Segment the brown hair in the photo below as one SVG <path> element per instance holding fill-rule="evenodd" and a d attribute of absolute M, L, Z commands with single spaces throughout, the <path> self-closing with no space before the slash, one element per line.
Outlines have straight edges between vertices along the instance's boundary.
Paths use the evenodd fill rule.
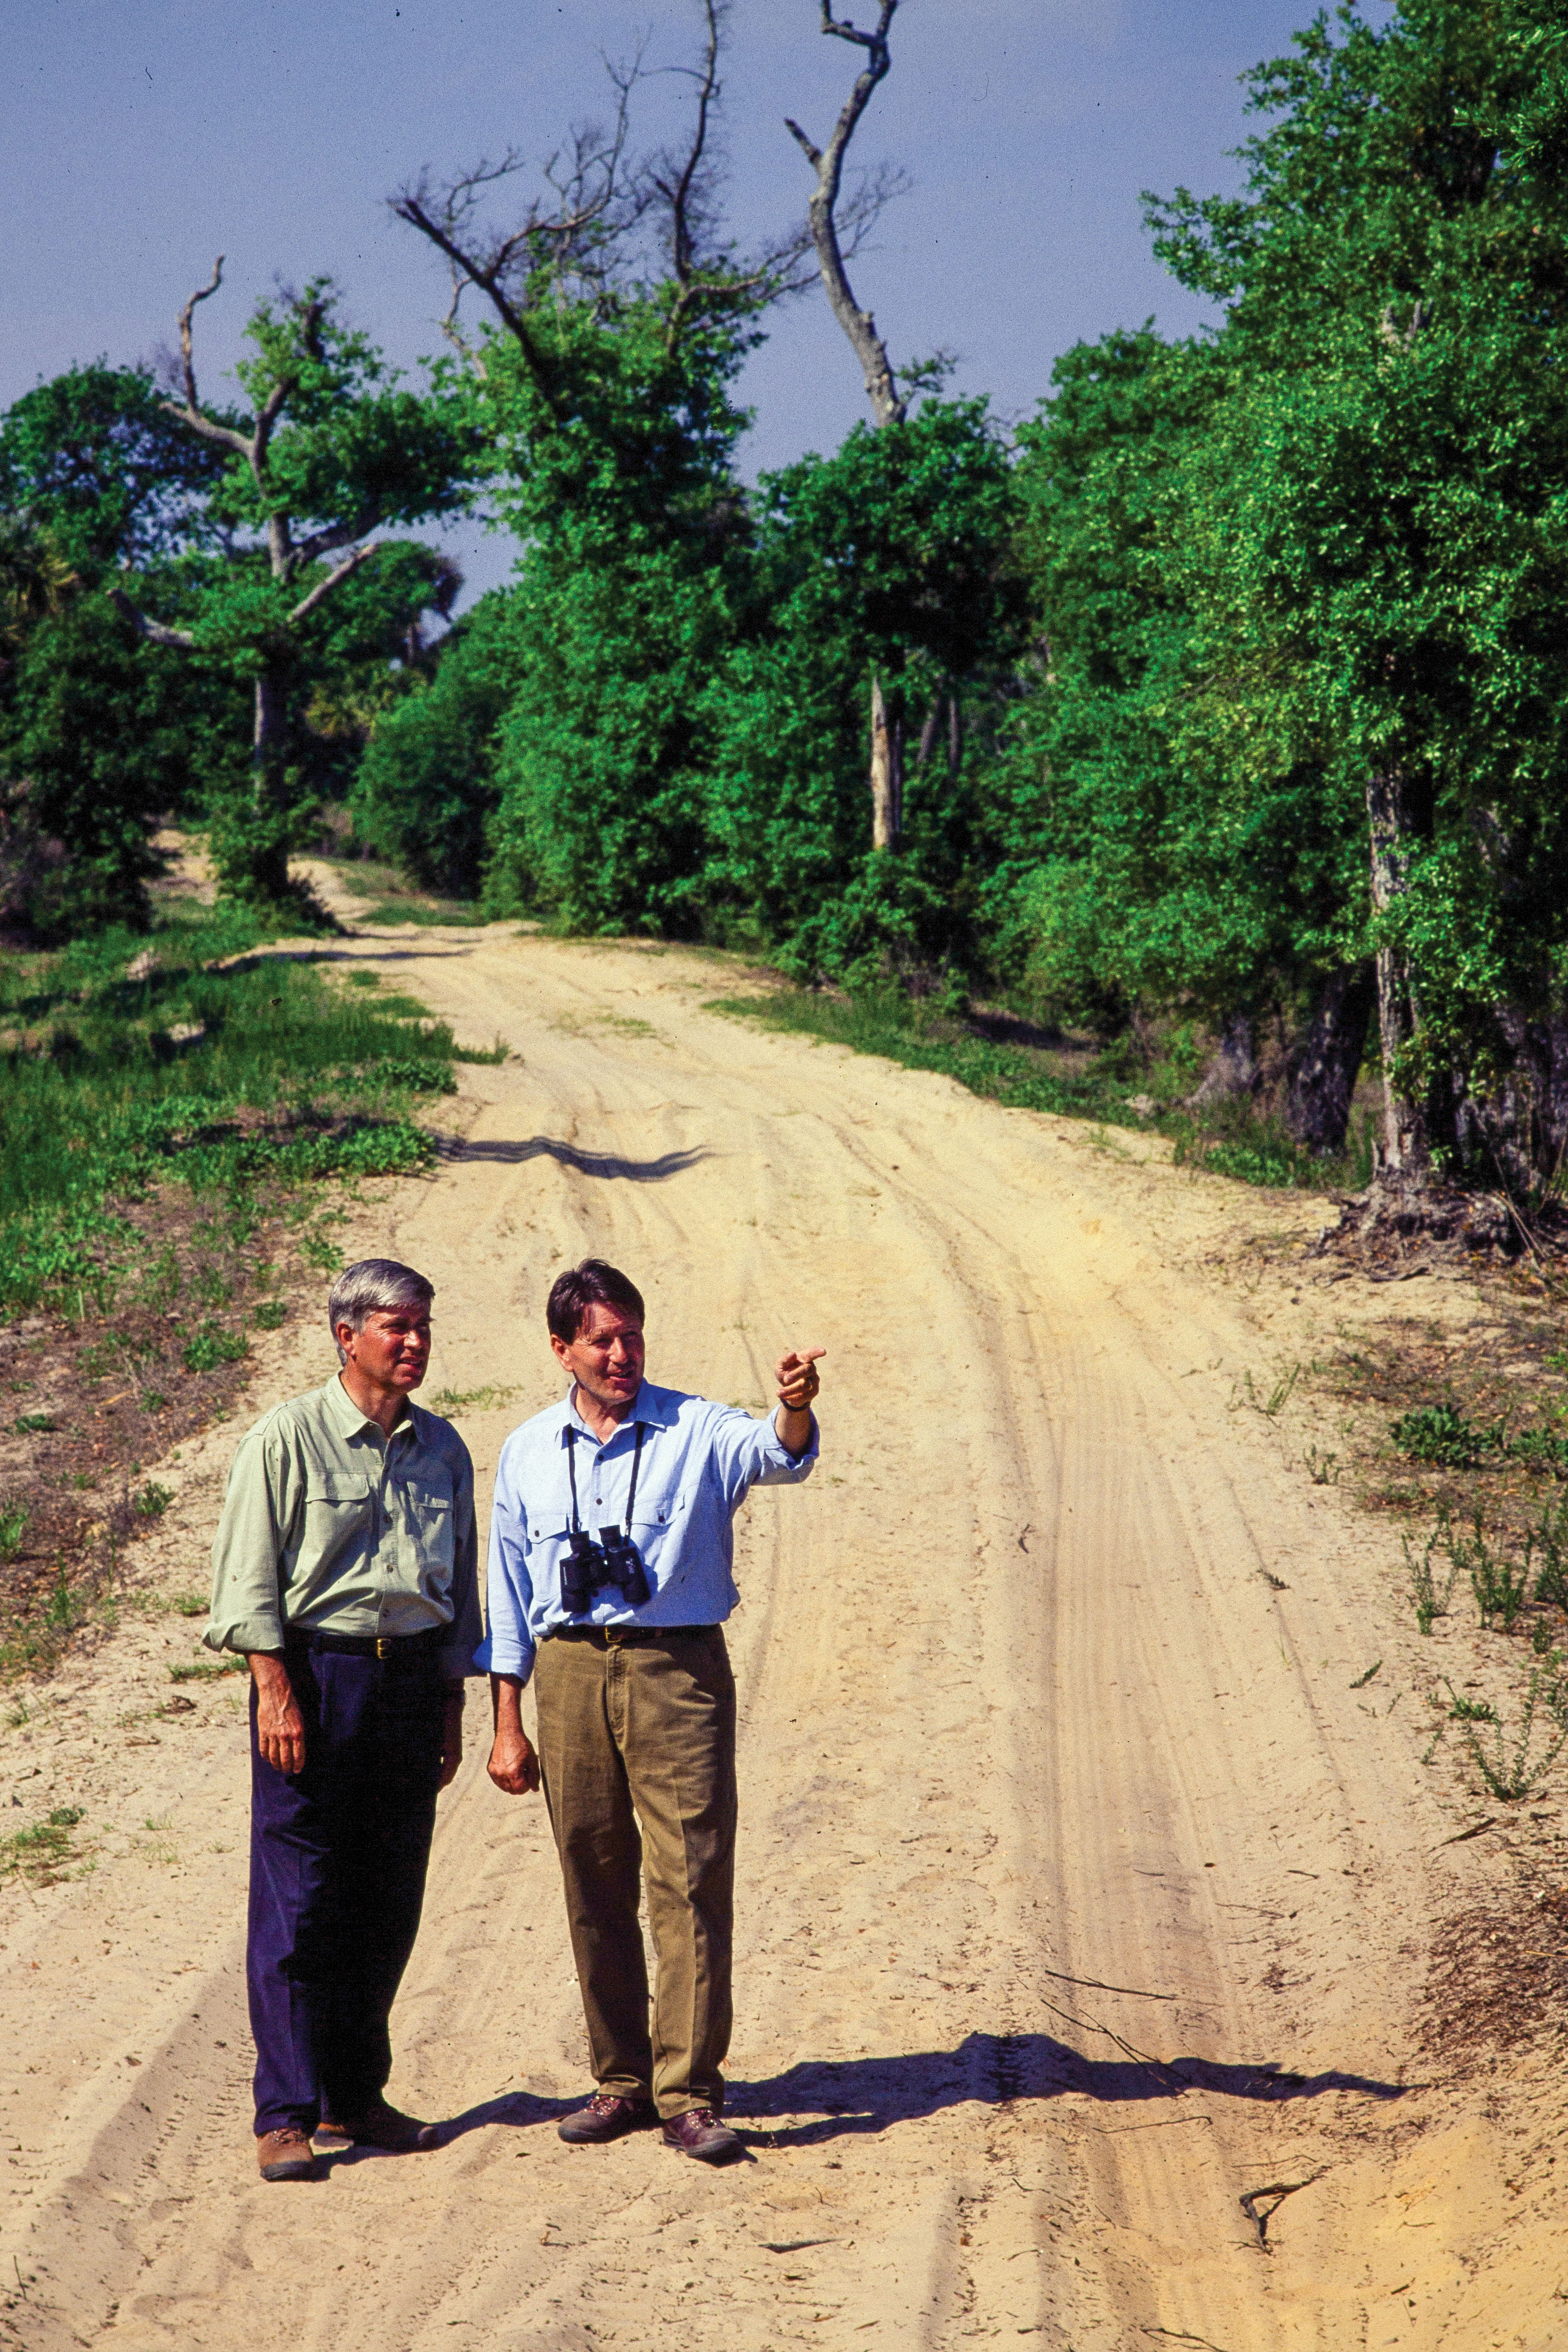
<path fill-rule="evenodd" d="M 644 1298 L 627 1276 L 601 1258 L 588 1258 L 560 1275 L 551 1287 L 546 1307 L 546 1325 L 552 1336 L 570 1343 L 577 1338 L 594 1306 L 607 1306 L 635 1318 L 640 1326 L 645 1319 Z"/>

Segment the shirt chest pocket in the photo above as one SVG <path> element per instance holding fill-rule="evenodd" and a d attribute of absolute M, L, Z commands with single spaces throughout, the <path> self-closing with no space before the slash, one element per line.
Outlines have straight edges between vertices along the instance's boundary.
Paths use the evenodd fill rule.
<path fill-rule="evenodd" d="M 365 1474 L 321 1473 L 310 1482 L 305 1503 L 305 1547 L 320 1559 L 328 1561 L 346 1549 L 364 1541 L 371 1529 L 374 1517 L 373 1484 Z"/>
<path fill-rule="evenodd" d="M 451 1486 L 426 1477 L 410 1480 L 404 1491 L 409 1528 L 422 1561 L 448 1571 L 455 1562 L 455 1512 Z"/>
<path fill-rule="evenodd" d="M 689 1498 L 684 1490 L 678 1487 L 664 1492 L 653 1491 L 645 1494 L 640 1488 L 637 1496 L 633 1524 L 635 1528 L 650 1532 L 674 1527 L 683 1515 Z"/>

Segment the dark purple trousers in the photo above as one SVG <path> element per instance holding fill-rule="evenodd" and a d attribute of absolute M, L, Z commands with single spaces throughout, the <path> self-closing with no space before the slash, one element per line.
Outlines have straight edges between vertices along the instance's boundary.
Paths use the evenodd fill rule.
<path fill-rule="evenodd" d="M 257 2136 L 290 2125 L 310 2131 L 322 2118 L 349 2119 L 375 2101 L 391 2074 L 388 2017 L 418 1928 L 442 1759 L 444 1694 L 437 1644 L 399 1642 L 386 1661 L 290 1644 L 286 1661 L 305 1725 L 306 1761 L 300 1776 L 286 1778 L 264 1761 L 256 1740 L 256 1691 L 251 1694 L 252 1820 L 247 1988 L 257 2060 L 254 2087 Z"/>

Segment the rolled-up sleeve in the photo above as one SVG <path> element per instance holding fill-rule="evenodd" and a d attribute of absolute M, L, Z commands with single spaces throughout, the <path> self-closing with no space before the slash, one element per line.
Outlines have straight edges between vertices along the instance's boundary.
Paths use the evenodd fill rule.
<path fill-rule="evenodd" d="M 808 1476 L 819 1455 L 820 1435 L 815 1414 L 810 1417 L 809 1443 L 799 1454 L 792 1454 L 779 1438 L 773 1413 L 759 1421 L 740 1409 L 716 1407 L 710 1434 L 711 1457 L 723 1494 L 731 1509 L 737 1507 L 753 1486 L 800 1483 Z"/>
<path fill-rule="evenodd" d="M 472 1461 L 464 1446 L 461 1462 L 454 1475 L 455 1560 L 452 1590 L 453 1615 L 449 1637 L 442 1645 L 440 1664 L 444 1679 L 450 1685 L 483 1671 L 477 1657 L 484 1632 L 478 1589 L 477 1540 Z"/>
<path fill-rule="evenodd" d="M 516 1489 L 511 1465 L 504 1453 L 498 1470 L 490 1519 L 487 1582 L 488 1631 L 475 1659 L 477 1668 L 527 1683 L 532 1672 L 536 1646 L 529 1625 L 532 1587 L 528 1563 L 528 1533 L 526 1507 Z"/>
<path fill-rule="evenodd" d="M 289 1540 L 300 1490 L 291 1454 L 277 1423 L 264 1423 L 248 1434 L 235 1455 L 213 1550 L 213 1590 L 209 1623 L 203 1638 L 209 1649 L 244 1653 L 281 1650 L 285 1637 L 279 1591 L 279 1564 Z"/>

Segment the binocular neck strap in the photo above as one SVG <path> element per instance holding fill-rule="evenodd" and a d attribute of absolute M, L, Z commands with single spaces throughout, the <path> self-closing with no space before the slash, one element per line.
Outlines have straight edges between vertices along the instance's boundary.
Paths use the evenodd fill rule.
<path fill-rule="evenodd" d="M 639 1419 L 637 1424 L 633 1460 L 626 1517 L 626 1535 L 630 1538 L 635 1505 L 635 1500 L 646 1426 Z M 581 1531 L 581 1520 L 574 1465 L 576 1430 L 568 1424 L 567 1433 L 569 1476 L 572 1502 L 572 1526 L 574 1531 Z"/>

